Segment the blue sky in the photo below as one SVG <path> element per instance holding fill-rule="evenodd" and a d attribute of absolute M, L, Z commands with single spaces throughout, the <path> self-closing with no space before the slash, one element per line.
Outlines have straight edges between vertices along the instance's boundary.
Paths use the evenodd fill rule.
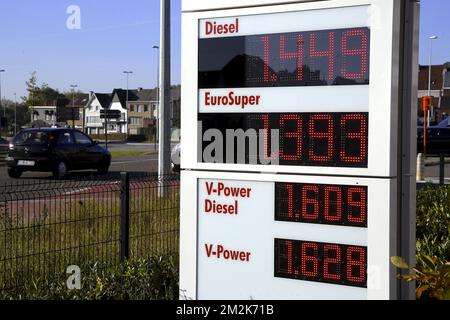
<path fill-rule="evenodd" d="M 37 71 L 39 83 L 46 83 L 62 91 L 69 89 L 71 84 L 78 84 L 80 89 L 84 91 L 111 92 L 112 88 L 126 86 L 126 78 L 121 71 L 133 69 L 134 73 L 130 78 L 130 87 L 152 87 L 156 85 L 157 50 L 151 48 L 159 43 L 159 0 L 99 0 L 0 0 L 0 68 L 7 69 L 7 73 L 2 75 L 2 95 L 13 100 L 15 91 L 19 97 L 25 94 L 25 82 L 33 70 Z M 420 63 L 427 64 L 429 53 L 429 35 L 436 34 L 440 39 L 434 42 L 433 62 L 442 63 L 450 60 L 450 23 L 447 16 L 450 11 L 450 0 L 422 0 L 421 16 L 420 55 Z M 181 0 L 172 0 L 172 83 L 180 83 L 180 66 Z M 69 16 L 66 12 L 67 8 L 74 4 L 81 8 L 81 30 L 68 30 L 65 23 Z"/>

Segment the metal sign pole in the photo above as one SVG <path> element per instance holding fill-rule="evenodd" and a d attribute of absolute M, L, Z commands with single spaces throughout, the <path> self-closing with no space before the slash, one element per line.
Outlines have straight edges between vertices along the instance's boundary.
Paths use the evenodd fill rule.
<path fill-rule="evenodd" d="M 160 52 L 160 88 L 159 92 L 160 96 L 160 106 L 159 110 L 160 114 L 159 119 L 159 135 L 158 174 L 160 178 L 170 173 L 170 121 L 169 117 L 170 99 L 171 90 L 170 85 L 170 55 L 171 51 L 170 46 L 170 0 L 161 0 L 161 15 Z"/>

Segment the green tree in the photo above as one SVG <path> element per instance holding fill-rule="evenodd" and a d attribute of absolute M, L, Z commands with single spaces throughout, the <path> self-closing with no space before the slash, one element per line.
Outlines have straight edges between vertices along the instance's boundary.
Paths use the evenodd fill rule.
<path fill-rule="evenodd" d="M 40 89 L 37 83 L 38 82 L 37 77 L 37 73 L 38 72 L 34 71 L 31 74 L 30 78 L 26 83 L 26 89 L 28 93 L 28 95 L 24 97 L 22 97 L 22 100 L 25 105 L 29 107 L 33 106 L 42 105 L 44 101 L 44 100 L 41 93 L 41 87 Z"/>

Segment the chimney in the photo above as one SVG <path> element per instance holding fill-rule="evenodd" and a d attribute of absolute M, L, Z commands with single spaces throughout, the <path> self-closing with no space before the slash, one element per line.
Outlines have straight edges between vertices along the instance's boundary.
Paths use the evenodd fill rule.
<path fill-rule="evenodd" d="M 140 92 L 144 89 L 141 87 L 140 87 L 136 90 L 139 92 Z"/>
<path fill-rule="evenodd" d="M 91 100 L 93 96 L 94 92 L 92 91 L 90 91 L 89 94 L 89 100 Z"/>

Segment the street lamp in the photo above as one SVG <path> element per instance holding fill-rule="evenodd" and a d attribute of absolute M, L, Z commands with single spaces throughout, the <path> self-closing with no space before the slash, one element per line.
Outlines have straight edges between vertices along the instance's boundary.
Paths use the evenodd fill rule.
<path fill-rule="evenodd" d="M 76 88 L 79 86 L 75 84 L 74 85 L 70 85 L 72 92 L 72 127 L 75 128 L 75 114 L 74 116 L 75 111 L 74 98 L 75 92 L 75 88 Z"/>
<path fill-rule="evenodd" d="M 160 85 L 159 81 L 160 81 L 159 75 L 160 71 L 160 55 L 159 46 L 155 45 L 152 47 L 157 50 L 157 96 L 156 121 L 156 131 L 155 142 L 158 142 L 158 136 L 159 138 L 158 129 L 159 111 L 160 105 L 159 101 L 160 97 L 160 93 L 159 91 Z"/>
<path fill-rule="evenodd" d="M 14 136 L 18 135 L 17 134 L 17 96 L 15 92 L 14 94 L 15 103 L 14 114 Z"/>
<path fill-rule="evenodd" d="M 0 109 L 2 106 L 2 98 L 1 83 L 1 74 L 7 71 L 3 69 L 1 69 L 0 72 Z M 4 107 L 3 110 L 3 115 L 5 118 L 6 114 L 6 107 Z"/>
<path fill-rule="evenodd" d="M 123 71 L 124 74 L 126 74 L 127 82 L 126 100 L 126 104 L 125 109 L 128 110 L 129 93 L 129 75 L 134 73 L 132 72 L 134 71 Z"/>
<path fill-rule="evenodd" d="M 433 40 L 439 39 L 438 38 L 438 36 L 434 35 L 429 38 L 430 40 L 430 48 L 429 67 L 428 92 L 428 96 L 432 97 L 431 96 L 431 81 L 432 63 L 432 56 L 433 44 Z M 434 114 L 433 102 L 431 105 L 431 114 Z M 428 116 L 427 114 L 428 122 L 429 124 L 430 122 L 430 113 L 428 110 Z"/>

